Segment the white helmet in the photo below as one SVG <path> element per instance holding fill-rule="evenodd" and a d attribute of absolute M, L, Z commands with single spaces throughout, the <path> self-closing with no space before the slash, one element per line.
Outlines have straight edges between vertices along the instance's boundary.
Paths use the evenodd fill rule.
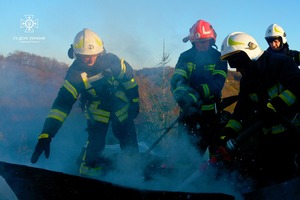
<path fill-rule="evenodd" d="M 251 60 L 256 60 L 263 54 L 263 50 L 261 49 L 255 39 L 251 36 L 245 33 L 241 32 L 234 32 L 230 34 L 224 39 L 224 40 L 221 47 L 221 59 L 225 61 L 227 57 L 233 54 L 237 53 L 241 51 L 245 52 Z"/>
<path fill-rule="evenodd" d="M 287 43 L 287 41 L 286 34 L 282 27 L 276 24 L 271 24 L 267 29 L 265 34 L 265 38 L 266 40 L 271 39 L 281 38 L 283 44 Z"/>
<path fill-rule="evenodd" d="M 76 35 L 72 47 L 73 45 L 74 54 L 89 55 L 95 55 L 99 54 L 104 50 L 103 43 L 99 36 L 91 30 L 85 28 Z"/>

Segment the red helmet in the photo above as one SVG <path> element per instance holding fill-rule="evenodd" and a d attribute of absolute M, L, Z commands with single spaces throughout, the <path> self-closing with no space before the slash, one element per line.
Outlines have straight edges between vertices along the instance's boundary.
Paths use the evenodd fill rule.
<path fill-rule="evenodd" d="M 185 37 L 183 40 L 183 42 L 186 42 L 190 40 L 192 42 L 194 42 L 198 40 L 211 39 L 213 39 L 213 43 L 217 42 L 216 41 L 216 37 L 217 35 L 211 24 L 203 20 L 199 20 L 190 28 L 189 32 L 190 32 L 189 36 Z"/>

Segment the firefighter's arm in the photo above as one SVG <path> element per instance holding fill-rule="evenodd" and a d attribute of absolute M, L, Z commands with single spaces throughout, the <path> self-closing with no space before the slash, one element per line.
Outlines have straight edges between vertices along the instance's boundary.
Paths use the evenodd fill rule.
<path fill-rule="evenodd" d="M 284 90 L 283 92 L 274 98 L 269 100 L 266 105 L 268 109 L 272 110 L 274 112 L 278 113 L 283 114 L 290 110 L 291 107 L 296 103 L 297 99 L 297 98 L 292 91 L 288 90 Z"/>
<path fill-rule="evenodd" d="M 45 121 L 42 132 L 41 133 L 38 137 L 38 141 L 35 147 L 35 149 L 32 155 L 31 160 L 32 163 L 36 163 L 43 152 L 46 158 L 49 158 L 50 152 L 50 144 L 52 139 L 56 134 L 60 128 L 67 117 L 72 108 L 72 106 L 75 102 L 77 100 L 78 94 L 76 89 L 67 81 L 66 80 L 64 84 L 61 88 L 59 92 Z"/>
<path fill-rule="evenodd" d="M 121 84 L 125 91 L 127 97 L 129 101 L 129 105 L 128 112 L 129 117 L 133 119 L 136 118 L 139 113 L 140 107 L 138 85 L 135 79 L 135 76 L 134 71 L 130 64 L 123 59 L 119 59 L 119 63 L 116 65 L 112 66 L 114 74 L 114 77 L 116 77 L 116 80 Z M 117 67 L 114 66 L 119 66 L 118 69 L 120 70 L 116 70 Z"/>
<path fill-rule="evenodd" d="M 227 66 L 226 62 L 222 61 L 218 61 L 220 62 L 217 62 L 214 70 L 212 70 L 211 75 L 212 76 L 208 79 L 206 83 L 200 85 L 202 86 L 199 89 L 199 94 L 201 99 L 206 99 L 212 97 L 210 96 L 218 97 L 220 94 L 224 86 L 227 75 Z"/>
<path fill-rule="evenodd" d="M 191 112 L 190 108 L 196 108 L 193 110 L 201 110 L 199 109 L 202 103 L 202 101 L 200 101 L 200 97 L 198 92 L 192 88 L 188 86 L 187 82 L 188 76 L 186 69 L 178 67 L 177 67 L 170 81 L 171 88 L 170 88 L 173 95 L 174 99 L 177 103 L 183 112 Z"/>

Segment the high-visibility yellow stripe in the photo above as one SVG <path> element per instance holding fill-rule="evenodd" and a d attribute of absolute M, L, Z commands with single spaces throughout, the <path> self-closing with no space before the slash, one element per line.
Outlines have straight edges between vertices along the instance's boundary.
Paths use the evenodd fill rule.
<path fill-rule="evenodd" d="M 137 103 L 139 102 L 139 98 L 134 98 L 133 97 L 132 102 Z"/>
<path fill-rule="evenodd" d="M 206 98 L 210 97 L 210 90 L 207 84 L 202 84 L 203 89 L 204 93 L 204 97 Z"/>
<path fill-rule="evenodd" d="M 128 118 L 128 112 L 129 106 L 128 104 L 121 109 L 116 112 L 115 113 L 120 122 L 124 122 L 123 121 Z"/>
<path fill-rule="evenodd" d="M 67 114 L 57 109 L 51 109 L 49 114 L 48 114 L 47 118 L 53 118 L 62 122 L 64 122 L 65 118 L 66 120 Z"/>
<path fill-rule="evenodd" d="M 215 68 L 216 64 L 207 64 L 209 65 L 204 65 L 204 70 L 209 71 L 213 71 Z"/>
<path fill-rule="evenodd" d="M 97 115 L 93 115 L 93 120 L 105 123 L 108 123 L 109 121 L 109 117 L 101 116 Z"/>
<path fill-rule="evenodd" d="M 242 129 L 242 125 L 239 121 L 232 119 L 230 119 L 227 124 L 226 127 L 227 127 L 231 128 L 237 132 L 241 130 Z"/>
<path fill-rule="evenodd" d="M 101 172 L 102 168 L 103 167 L 99 166 L 91 168 L 86 166 L 85 163 L 82 163 L 79 170 L 80 174 L 83 175 L 93 177 L 99 176 Z"/>
<path fill-rule="evenodd" d="M 191 93 L 187 94 L 191 97 L 192 97 L 192 98 L 196 104 L 197 101 L 197 97 Z"/>
<path fill-rule="evenodd" d="M 91 112 L 95 115 L 103 116 L 109 118 L 110 116 L 110 112 L 104 110 L 98 109 L 96 110 L 91 110 Z"/>
<path fill-rule="evenodd" d="M 122 83 L 124 87 L 126 90 L 136 87 L 137 85 L 136 81 L 135 81 L 133 77 L 130 81 Z"/>
<path fill-rule="evenodd" d="M 64 85 L 63 83 L 63 87 L 65 87 L 67 91 L 69 91 L 72 95 L 74 98 L 75 99 L 77 99 L 78 95 L 78 93 L 76 89 L 69 81 L 65 80 Z"/>
<path fill-rule="evenodd" d="M 196 69 L 196 64 L 192 63 L 193 62 L 188 62 L 187 65 L 189 75 L 186 76 L 190 76 L 192 73 L 192 71 Z"/>
<path fill-rule="evenodd" d="M 118 90 L 117 92 L 116 90 L 115 96 L 121 99 L 125 102 L 129 103 L 129 101 L 127 97 L 125 92 L 120 90 Z"/>
<path fill-rule="evenodd" d="M 288 106 L 292 106 L 296 101 L 296 97 L 291 91 L 287 90 L 286 90 L 279 95 L 279 96 Z"/>
<path fill-rule="evenodd" d="M 272 126 L 271 132 L 272 134 L 276 134 L 281 133 L 287 130 L 283 125 L 279 124 L 280 125 Z"/>
<path fill-rule="evenodd" d="M 268 94 L 271 99 L 279 95 L 284 89 L 282 85 L 283 84 L 277 83 L 275 85 L 268 89 Z"/>
<path fill-rule="evenodd" d="M 38 139 L 49 138 L 49 134 L 47 133 L 43 133 L 39 135 Z"/>
<path fill-rule="evenodd" d="M 119 73 L 118 79 L 122 79 L 123 78 L 125 73 L 126 73 L 127 67 L 126 69 L 126 65 L 123 58 L 122 60 L 121 58 L 121 68 L 120 75 Z"/>
<path fill-rule="evenodd" d="M 221 70 L 214 70 L 212 73 L 212 75 L 214 75 L 218 74 L 224 77 L 225 79 L 227 76 L 227 75 L 225 71 Z"/>
<path fill-rule="evenodd" d="M 186 91 L 186 87 L 178 87 L 172 92 L 174 93 L 178 91 Z"/>
<path fill-rule="evenodd" d="M 187 72 L 181 69 L 176 69 L 174 73 L 175 76 L 176 74 L 182 76 L 187 79 L 188 79 L 188 77 Z"/>
<path fill-rule="evenodd" d="M 215 108 L 215 104 L 210 104 L 204 105 L 205 104 L 201 105 L 201 110 L 205 111 L 214 110 Z"/>

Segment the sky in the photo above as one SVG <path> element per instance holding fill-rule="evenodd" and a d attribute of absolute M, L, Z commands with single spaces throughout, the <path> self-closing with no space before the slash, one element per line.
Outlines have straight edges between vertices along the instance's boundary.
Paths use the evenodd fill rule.
<path fill-rule="evenodd" d="M 211 0 L 207 1 L 195 0 L 184 1 L 180 0 L 128 0 L 124 1 L 118 0 L 87 0 L 83 1 L 75 0 L 54 0 L 50 1 L 34 0 L 21 1 L 15 0 L 1 1 L 0 6 L 1 10 L 0 15 L 2 22 L 0 34 L 1 41 L 0 46 L 0 54 L 5 56 L 17 50 L 24 51 L 38 55 L 53 58 L 69 65 L 74 61 L 68 58 L 67 51 L 72 43 L 76 34 L 84 28 L 90 28 L 100 36 L 107 51 L 113 53 L 129 62 L 134 69 L 139 69 L 160 66 L 164 51 L 168 58 L 168 65 L 174 67 L 180 54 L 191 47 L 190 42 L 183 44 L 182 39 L 189 34 L 189 29 L 197 20 L 202 19 L 211 23 L 217 33 L 217 45 L 220 49 L 222 42 L 227 35 L 236 31 L 246 32 L 254 37 L 263 50 L 268 47 L 264 37 L 267 27 L 273 23 L 279 24 L 286 32 L 289 45 L 291 49 L 300 50 L 300 41 L 297 37 L 299 33 L 299 24 L 300 14 L 299 10 L 300 2 L 296 1 L 289 1 L 283 2 L 278 0 L 268 1 L 254 0 L 250 1 L 238 0 Z M 29 31 L 30 25 L 24 26 L 24 22 L 35 22 Z"/>
<path fill-rule="evenodd" d="M 165 53 L 169 55 L 170 62 L 167 64 L 174 67 L 180 54 L 191 47 L 190 43 L 183 43 L 182 39 L 188 35 L 190 27 L 198 20 L 202 19 L 211 23 L 217 32 L 217 45 L 220 49 L 223 39 L 229 34 L 236 31 L 246 32 L 254 37 L 258 42 L 262 49 L 267 49 L 267 44 L 264 38 L 265 31 L 270 24 L 276 23 L 283 27 L 287 34 L 287 38 L 291 49 L 300 50 L 299 29 L 300 14 L 299 9 L 300 1 L 288 1 L 284 2 L 277 0 L 270 1 L 258 0 L 245 1 L 241 0 L 210 0 L 206 1 L 196 0 L 122 0 L 87 0 L 83 1 L 75 0 L 53 0 L 49 1 L 37 0 L 12 0 L 0 2 L 2 25 L 0 32 L 0 54 L 5 56 L 16 51 L 24 51 L 38 55 L 56 59 L 71 65 L 72 60 L 68 58 L 67 52 L 74 39 L 75 35 L 84 28 L 89 28 L 96 32 L 103 41 L 107 51 L 115 54 L 129 62 L 134 69 L 151 68 L 159 65 L 163 55 L 163 44 L 165 44 Z M 46 163 L 44 158 L 35 166 L 63 171 L 73 165 L 73 157 L 77 156 L 78 149 L 75 149 L 71 157 L 69 151 L 61 151 L 62 146 L 74 150 L 70 147 L 77 142 L 66 145 L 61 145 L 70 140 L 69 129 L 74 130 L 74 124 L 64 125 L 52 147 L 51 158 Z M 38 126 L 19 124 L 12 126 L 17 129 L 16 133 L 23 132 L 35 133 L 31 136 L 32 146 L 36 143 L 36 132 L 40 130 L 44 120 L 41 116 L 41 121 L 34 121 Z M 23 22 L 27 20 L 29 16 L 35 24 L 30 32 L 26 26 L 22 26 Z M 22 158 L 17 157 L 21 163 L 30 165 L 28 157 Z M 76 131 L 81 135 L 84 127 L 79 127 Z M 66 166 L 60 161 L 69 159 Z M 19 137 L 12 141 L 18 145 Z M 183 156 L 191 155 L 190 151 Z M 4 157 L 8 161 L 15 160 Z M 79 142 L 85 143 L 85 138 Z M 68 136 L 68 140 L 61 139 Z M 73 141 L 77 138 L 72 135 Z M 2 155 L 8 155 L 2 151 Z M 48 113 L 48 109 L 43 112 Z M 167 186 L 171 182 L 166 182 Z M 224 188 L 223 183 L 220 188 Z"/>

